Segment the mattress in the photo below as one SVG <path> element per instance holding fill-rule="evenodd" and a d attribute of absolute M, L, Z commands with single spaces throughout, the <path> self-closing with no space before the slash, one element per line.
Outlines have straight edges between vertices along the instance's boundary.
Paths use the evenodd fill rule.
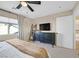
<path fill-rule="evenodd" d="M 27 54 L 23 53 L 17 49 L 13 46 L 9 44 L 6 42 L 0 42 L 0 58 L 35 58 Z"/>

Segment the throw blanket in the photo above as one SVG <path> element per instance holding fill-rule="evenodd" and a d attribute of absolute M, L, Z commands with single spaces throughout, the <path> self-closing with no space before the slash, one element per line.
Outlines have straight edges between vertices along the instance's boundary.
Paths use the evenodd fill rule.
<path fill-rule="evenodd" d="M 19 50 L 22 51 L 22 52 L 30 55 L 37 58 L 48 58 L 48 56 L 47 51 L 43 48 L 39 47 L 36 45 L 32 43 L 21 40 L 17 39 L 12 39 L 10 40 L 6 40 L 6 42 L 7 42 L 15 47 Z"/>

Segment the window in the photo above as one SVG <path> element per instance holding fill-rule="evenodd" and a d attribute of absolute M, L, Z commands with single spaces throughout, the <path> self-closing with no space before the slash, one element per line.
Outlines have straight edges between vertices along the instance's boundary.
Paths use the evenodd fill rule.
<path fill-rule="evenodd" d="M 10 28 L 9 31 L 10 29 L 9 33 L 12 34 L 17 34 L 19 30 L 18 29 L 18 25 L 13 25 L 15 24 L 11 25 L 10 24 Z"/>
<path fill-rule="evenodd" d="M 19 29 L 18 25 L 18 21 L 14 19 L 3 17 L 0 16 L 0 35 L 1 35 L 14 34 L 18 34 Z"/>
<path fill-rule="evenodd" d="M 0 35 L 8 34 L 8 24 L 6 24 L 0 23 Z"/>

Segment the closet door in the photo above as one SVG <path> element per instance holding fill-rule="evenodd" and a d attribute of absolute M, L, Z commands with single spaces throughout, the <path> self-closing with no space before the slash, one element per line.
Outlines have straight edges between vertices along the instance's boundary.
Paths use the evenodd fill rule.
<path fill-rule="evenodd" d="M 62 47 L 69 48 L 73 49 L 73 40 L 74 42 L 73 37 L 74 29 L 73 31 L 74 27 L 73 24 L 74 26 L 73 22 L 73 18 L 71 14 L 70 16 L 68 16 L 58 17 L 56 20 L 56 32 L 60 33 L 58 34 L 59 36 L 59 38 L 57 38 L 57 45 L 58 45 Z"/>

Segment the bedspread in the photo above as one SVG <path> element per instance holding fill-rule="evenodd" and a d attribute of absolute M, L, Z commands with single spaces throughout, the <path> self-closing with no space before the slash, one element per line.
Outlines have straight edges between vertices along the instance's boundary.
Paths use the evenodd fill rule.
<path fill-rule="evenodd" d="M 48 58 L 48 55 L 46 50 L 45 49 L 38 46 L 32 43 L 21 40 L 17 39 L 9 39 L 11 40 L 6 40 L 6 42 L 7 42 L 15 47 L 19 50 L 22 51 L 22 52 L 30 55 L 37 58 Z"/>

